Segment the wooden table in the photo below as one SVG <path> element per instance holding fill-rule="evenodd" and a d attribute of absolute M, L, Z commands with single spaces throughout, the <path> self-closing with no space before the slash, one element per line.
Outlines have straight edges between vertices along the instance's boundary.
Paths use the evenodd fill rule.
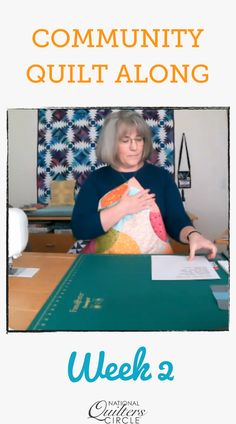
<path fill-rule="evenodd" d="M 227 229 L 215 240 L 215 244 L 220 244 L 227 245 L 228 247 L 229 240 L 229 236 L 228 229 Z"/>
<path fill-rule="evenodd" d="M 69 268 L 75 259 L 75 255 L 56 253 L 46 253 L 24 252 L 21 257 L 14 261 L 13 266 L 16 267 L 20 267 L 39 268 L 39 271 L 31 278 L 9 276 L 8 281 L 8 326 L 9 330 L 26 330 L 26 329 L 49 296 L 65 273 Z"/>

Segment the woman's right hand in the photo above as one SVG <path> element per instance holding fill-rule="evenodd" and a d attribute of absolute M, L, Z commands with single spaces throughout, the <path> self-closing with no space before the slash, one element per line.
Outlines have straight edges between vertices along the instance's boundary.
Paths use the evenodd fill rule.
<path fill-rule="evenodd" d="M 100 211 L 100 217 L 102 226 L 105 232 L 111 228 L 123 217 L 128 214 L 133 214 L 149 208 L 155 204 L 155 195 L 151 193 L 149 189 L 144 189 L 140 191 L 134 195 L 128 195 L 128 189 L 123 195 L 118 203 L 113 206 L 104 209 Z"/>
<path fill-rule="evenodd" d="M 155 203 L 155 194 L 151 193 L 149 189 L 141 189 L 137 194 L 133 195 L 129 195 L 128 192 L 129 190 L 126 191 L 121 198 L 119 204 L 122 208 L 124 212 L 124 215 L 129 214 L 133 214 L 149 208 L 153 206 Z"/>

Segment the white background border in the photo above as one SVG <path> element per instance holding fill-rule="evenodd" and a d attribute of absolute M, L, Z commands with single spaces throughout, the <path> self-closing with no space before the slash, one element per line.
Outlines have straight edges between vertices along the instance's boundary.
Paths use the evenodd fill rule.
<path fill-rule="evenodd" d="M 141 406 L 150 412 L 140 422 L 151 424 L 155 422 L 166 423 L 234 422 L 233 416 L 235 391 L 231 388 L 235 378 L 235 268 L 233 262 L 235 249 L 234 224 L 231 218 L 231 314 L 230 331 L 225 333 L 187 333 L 83 333 L 7 334 L 5 328 L 6 294 L 5 285 L 6 205 L 5 201 L 7 148 L 6 113 L 7 108 L 23 107 L 30 108 L 55 106 L 134 105 L 186 107 L 195 106 L 230 106 L 230 158 L 233 165 L 235 149 L 232 143 L 235 139 L 235 68 L 235 41 L 232 1 L 214 2 L 199 1 L 194 4 L 186 0 L 164 2 L 150 1 L 121 1 L 114 4 L 103 0 L 89 3 L 74 1 L 60 2 L 43 0 L 37 4 L 23 0 L 18 3 L 5 3 L 1 26 L 1 40 L 4 47 L 4 55 L 1 64 L 1 231 L 1 353 L 1 383 L 3 387 L 4 399 L 0 414 L 5 423 L 80 423 L 87 422 L 87 412 L 92 403 L 100 398 L 118 400 L 138 400 Z M 109 63 L 116 68 L 119 63 L 143 63 L 145 67 L 153 63 L 198 63 L 202 61 L 208 64 L 210 75 L 209 84 L 143 85 L 115 85 L 110 81 L 103 85 L 94 84 L 81 86 L 69 85 L 32 85 L 25 78 L 25 69 L 32 63 L 81 63 L 85 61 L 89 63 Z M 187 47 L 180 52 L 133 49 L 128 51 L 121 48 L 115 52 L 108 48 L 100 52 L 77 51 L 48 49 L 46 53 L 37 49 L 31 43 L 32 32 L 38 27 L 55 28 L 176 28 L 205 28 L 204 41 L 200 49 L 196 51 Z M 132 360 L 137 348 L 143 344 L 147 349 L 147 358 L 155 374 L 156 366 L 163 360 L 173 361 L 175 378 L 174 382 L 161 382 L 154 378 L 147 382 L 115 382 L 99 381 L 95 383 L 70 383 L 67 377 L 67 362 L 71 351 L 78 350 L 81 356 L 90 350 L 96 358 L 100 350 L 105 350 L 109 361 L 123 362 Z M 235 217 L 233 196 L 231 196 L 231 217 Z"/>

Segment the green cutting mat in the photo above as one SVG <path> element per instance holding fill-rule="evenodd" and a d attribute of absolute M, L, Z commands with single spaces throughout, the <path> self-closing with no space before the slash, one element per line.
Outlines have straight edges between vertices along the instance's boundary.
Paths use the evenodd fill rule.
<path fill-rule="evenodd" d="M 212 293 L 210 285 L 227 284 L 228 276 L 219 266 L 218 272 L 221 278 L 216 280 L 180 281 L 151 281 L 151 255 L 94 255 L 79 255 L 30 325 L 27 331 L 71 331 L 75 330 L 88 331 L 142 331 L 191 330 L 228 330 L 228 311 L 219 309 Z"/>

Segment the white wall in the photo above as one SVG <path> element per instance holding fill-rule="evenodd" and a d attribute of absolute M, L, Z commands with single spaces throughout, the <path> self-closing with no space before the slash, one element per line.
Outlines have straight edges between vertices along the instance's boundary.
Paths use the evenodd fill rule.
<path fill-rule="evenodd" d="M 196 226 L 204 235 L 213 240 L 219 236 L 228 226 L 228 143 L 227 110 L 175 110 L 175 129 L 176 169 L 177 171 L 180 144 L 183 131 L 185 132 L 187 141 L 191 164 L 192 184 L 192 188 L 185 191 L 185 208 L 199 217 L 195 223 Z"/>
<path fill-rule="evenodd" d="M 37 199 L 36 173 L 37 155 L 37 110 L 23 109 L 10 109 L 8 112 L 8 173 L 9 187 L 8 202 L 13 206 L 20 206 L 31 203 L 36 203 Z"/>
<path fill-rule="evenodd" d="M 228 143 L 227 110 L 201 109 L 177 109 L 174 114 L 175 120 L 175 158 L 177 171 L 179 149 L 182 135 L 185 131 L 190 156 L 192 177 L 192 188 L 185 191 L 185 205 L 186 209 L 199 217 L 195 225 L 204 235 L 213 240 L 219 236 L 228 226 L 228 160 L 227 155 Z M 37 110 L 21 109 L 15 110 L 8 110 L 9 169 L 9 203 L 14 206 L 19 206 L 37 201 L 36 175 L 37 155 Z"/>

